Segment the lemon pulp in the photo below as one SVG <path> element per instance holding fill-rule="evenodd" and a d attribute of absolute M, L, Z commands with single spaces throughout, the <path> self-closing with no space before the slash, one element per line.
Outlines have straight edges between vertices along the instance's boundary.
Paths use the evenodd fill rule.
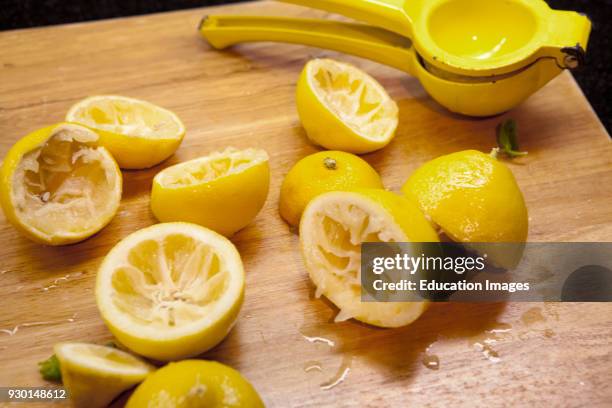
<path fill-rule="evenodd" d="M 350 192 L 331 192 L 320 195 L 312 200 L 304 212 L 300 226 L 300 239 L 302 251 L 310 278 L 316 287 L 316 296 L 324 295 L 340 309 L 335 321 L 342 321 L 352 318 L 381 327 L 396 327 L 409 324 L 421 315 L 427 306 L 426 302 L 361 302 L 361 242 L 403 242 L 410 241 L 421 242 L 438 241 L 437 235 L 426 219 L 414 205 L 404 198 L 383 190 L 363 190 Z"/>
<path fill-rule="evenodd" d="M 396 108 L 385 92 L 374 79 L 361 72 L 357 75 L 356 68 L 330 60 L 320 60 L 314 62 L 311 67 L 312 72 L 311 83 L 316 94 L 334 114 L 355 132 L 372 139 L 382 139 L 398 124 L 393 119 Z"/>
<path fill-rule="evenodd" d="M 90 97 L 80 101 L 70 108 L 66 116 L 67 121 L 78 123 L 96 130 L 100 134 L 101 142 L 113 155 L 122 168 L 137 169 L 150 167 L 164 160 L 173 154 L 179 146 L 185 134 L 185 127 L 177 115 L 170 111 L 145 101 L 116 95 L 101 95 Z"/>
<path fill-rule="evenodd" d="M 390 142 L 394 135 L 398 124 L 398 107 L 378 82 L 366 73 L 351 65 L 328 59 L 316 59 L 310 61 L 305 67 L 298 82 L 296 98 L 298 114 L 310 140 L 328 149 L 339 150 L 354 153 L 367 153 L 381 148 Z"/>
<path fill-rule="evenodd" d="M 99 271 L 96 289 L 96 296 L 101 314 L 117 338 L 130 349 L 142 355 L 161 360 L 170 360 L 187 357 L 204 352 L 222 340 L 235 322 L 243 300 L 244 288 L 244 273 L 240 257 L 233 244 L 225 238 L 203 227 L 186 223 L 165 223 L 146 228 L 131 235 L 122 241 L 108 254 Z"/>
<path fill-rule="evenodd" d="M 106 149 L 98 145 L 98 135 L 85 127 L 71 124 L 62 124 L 46 128 L 27 136 L 10 151 L 3 167 L 3 178 L 7 183 L 2 189 L 11 189 L 7 194 L 3 194 L 3 205 L 9 219 L 25 230 L 29 236 L 44 243 L 61 244 L 75 242 L 86 238 L 96 232 L 108 223 L 118 208 L 121 195 L 121 175 L 115 162 Z"/>
<path fill-rule="evenodd" d="M 156 182 L 165 187 L 180 187 L 209 182 L 222 177 L 240 173 L 249 168 L 267 161 L 268 157 L 267 153 L 260 149 L 252 149 L 239 150 L 231 147 L 221 152 L 214 152 L 207 156 L 182 163 L 172 166 L 159 173 L 156 177 Z"/>

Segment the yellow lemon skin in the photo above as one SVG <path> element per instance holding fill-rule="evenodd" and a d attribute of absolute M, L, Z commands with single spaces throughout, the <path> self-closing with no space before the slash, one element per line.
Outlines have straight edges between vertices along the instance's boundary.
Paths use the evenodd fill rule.
<path fill-rule="evenodd" d="M 100 144 L 109 150 L 121 168 L 126 169 L 140 169 L 149 168 L 167 159 L 178 149 L 185 135 L 185 126 L 175 113 L 146 101 L 115 95 L 98 95 L 81 100 L 71 107 L 66 116 L 66 121 L 77 123 L 89 127 L 98 133 L 100 137 Z M 172 134 L 149 134 L 158 132 L 160 124 L 169 124 L 170 122 L 175 128 Z M 116 117 L 111 118 L 116 122 L 109 128 L 109 113 L 114 111 L 108 106 L 117 106 Z M 143 125 L 147 126 L 149 130 L 133 129 Z"/>
<path fill-rule="evenodd" d="M 195 356 L 213 348 L 225 338 L 237 320 L 241 308 L 244 301 L 244 286 L 239 297 L 226 313 L 203 331 L 186 334 L 180 337 L 176 337 L 164 340 L 148 338 L 134 335 L 124 330 L 103 314 L 102 315 L 104 321 L 110 331 L 117 339 L 122 344 L 137 354 L 160 361 L 173 361 Z"/>
<path fill-rule="evenodd" d="M 214 361 L 196 360 L 185 360 L 180 362 L 168 364 L 147 377 L 145 381 L 138 386 L 127 402 L 126 408 L 150 408 L 154 407 L 191 408 L 263 408 L 264 404 L 257 392 L 249 382 L 237 371 L 230 367 Z"/>
<path fill-rule="evenodd" d="M 54 346 L 54 351 L 60 363 L 61 377 L 63 385 L 68 391 L 72 403 L 75 407 L 94 408 L 100 408 L 107 407 L 119 394 L 141 382 L 146 378 L 148 374 L 154 371 L 155 367 L 125 352 L 109 347 L 83 343 L 59 343 Z"/>
<path fill-rule="evenodd" d="M 68 235 L 56 235 L 52 236 L 46 235 L 26 224 L 18 215 L 11 196 L 14 188 L 14 175 L 24 156 L 44 144 L 58 127 L 69 126 L 79 126 L 63 122 L 33 131 L 15 143 L 7 153 L 0 168 L 0 203 L 7 219 L 18 231 L 31 240 L 37 243 L 55 246 L 75 243 L 83 240 L 98 232 L 112 220 L 118 208 L 122 190 L 122 175 L 116 162 L 106 149 L 99 147 L 107 163 L 112 166 L 114 175 L 117 185 L 115 210 L 103 215 L 95 227 Z"/>
<path fill-rule="evenodd" d="M 383 185 L 379 174 L 364 160 L 355 155 L 340 151 L 322 151 L 305 157 L 296 163 L 287 174 L 281 186 L 279 206 L 280 215 L 292 226 L 298 226 L 303 212 L 307 204 L 315 197 L 323 193 L 331 191 L 341 191 L 352 190 L 356 188 L 377 188 L 382 189 Z"/>
<path fill-rule="evenodd" d="M 264 205 L 268 194 L 270 178 L 269 163 L 265 161 L 248 168 L 239 173 L 229 174 L 209 181 L 205 183 L 170 187 L 166 186 L 156 177 L 153 181 L 151 196 L 151 209 L 156 218 L 161 222 L 172 222 L 177 221 L 194 223 L 211 229 L 223 235 L 230 237 L 251 222 L 256 216 Z"/>
<path fill-rule="evenodd" d="M 378 150 L 386 146 L 394 137 L 398 119 L 397 106 L 388 96 L 382 86 L 364 72 L 350 65 L 329 60 L 311 60 L 304 68 L 298 80 L 296 90 L 296 101 L 297 111 L 308 138 L 314 143 L 327 149 L 344 151 L 356 154 L 364 154 Z M 372 138 L 360 134 L 343 120 L 326 105 L 317 94 L 314 88 L 313 71 L 318 64 L 329 64 L 361 78 L 371 86 L 376 88 L 388 101 L 390 119 L 396 124 L 386 131 L 386 135 Z M 348 81 L 344 87 L 348 88 L 352 85 Z"/>
<path fill-rule="evenodd" d="M 152 167 L 162 162 L 171 156 L 177 150 L 181 143 L 184 136 L 184 132 L 179 138 L 171 139 L 152 139 L 144 137 L 132 136 L 127 136 L 99 129 L 94 129 L 100 136 L 100 144 L 109 150 L 121 168 L 126 169 L 144 169 Z"/>
<path fill-rule="evenodd" d="M 11 198 L 11 192 L 13 181 L 12 179 L 18 165 L 25 154 L 35 149 L 45 142 L 49 137 L 53 130 L 58 125 L 52 125 L 32 132 L 15 143 L 6 155 L 0 169 L 0 202 L 5 215 L 8 221 L 21 233 L 37 243 L 48 244 L 61 244 L 61 241 L 48 242 L 39 235 L 34 232 L 18 218 Z"/>
<path fill-rule="evenodd" d="M 420 209 L 413 203 L 402 196 L 392 192 L 384 190 L 372 189 L 357 189 L 354 192 L 370 199 L 380 205 L 391 214 L 396 223 L 398 224 L 406 236 L 409 242 L 439 242 L 439 237 Z"/>
<path fill-rule="evenodd" d="M 450 239 L 460 242 L 525 242 L 528 232 L 528 213 L 523 196 L 512 173 L 507 166 L 487 154 L 473 150 L 467 150 L 454 153 L 436 158 L 419 167 L 409 178 L 402 188 L 402 192 L 438 225 Z"/>

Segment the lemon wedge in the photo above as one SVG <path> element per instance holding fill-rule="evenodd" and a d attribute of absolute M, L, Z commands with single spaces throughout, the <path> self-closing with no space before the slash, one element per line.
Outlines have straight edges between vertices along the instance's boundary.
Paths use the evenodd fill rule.
<path fill-rule="evenodd" d="M 310 279 L 316 287 L 316 296 L 324 295 L 341 310 L 334 320 L 341 321 L 352 318 L 378 327 L 396 327 L 408 325 L 418 318 L 427 307 L 427 302 L 361 302 L 361 242 L 438 242 L 438 235 L 417 207 L 405 198 L 385 190 L 365 189 L 351 192 L 330 192 L 322 194 L 313 199 L 304 211 L 300 225 L 300 240 L 302 252 Z"/>
<path fill-rule="evenodd" d="M 143 381 L 149 373 L 154 371 L 155 367 L 130 354 L 111 347 L 82 343 L 59 343 L 54 346 L 54 351 L 59 361 L 63 384 L 68 391 L 70 397 L 75 407 L 100 408 L 105 407 L 122 392 Z"/>
<path fill-rule="evenodd" d="M 194 360 L 185 360 L 166 365 L 148 377 L 134 392 L 126 404 L 126 408 L 149 408 L 154 407 L 195 408 L 263 408 L 264 404 L 253 386 L 237 371 L 230 367 L 214 361 Z"/>
<path fill-rule="evenodd" d="M 70 108 L 66 116 L 66 121 L 81 124 L 97 131 L 100 135 L 100 143 L 109 150 L 116 160 L 121 168 L 130 169 L 139 169 L 151 167 L 163 161 L 172 155 L 178 148 L 185 134 L 185 127 L 177 115 L 170 111 L 148 102 L 128 97 L 112 95 L 101 95 L 87 98 L 80 101 Z"/>
<path fill-rule="evenodd" d="M 339 150 L 359 154 L 371 152 L 383 148 L 393 139 L 398 123 L 398 107 L 382 86 L 373 78 L 361 70 L 354 66 L 329 59 L 313 59 L 306 64 L 298 81 L 296 99 L 299 116 L 309 139 L 319 145 L 331 150 Z"/>
<path fill-rule="evenodd" d="M 116 162 L 106 149 L 98 145 L 99 138 L 96 133 L 85 127 L 72 124 L 62 123 L 33 132 L 20 140 L 8 151 L 0 170 L 0 202 L 7 218 L 19 231 L 34 241 L 51 245 L 69 244 L 83 240 L 94 234 L 108 224 L 117 211 L 122 193 L 122 177 Z"/>
<path fill-rule="evenodd" d="M 251 149 L 239 150 L 231 147 L 221 152 L 215 152 L 209 155 L 168 167 L 156 175 L 153 181 L 151 196 L 151 209 L 156 218 L 163 222 L 181 221 L 195 223 L 212 229 L 226 236 L 230 236 L 247 225 L 253 220 L 264 205 L 268 193 L 270 176 L 267 153 L 260 149 Z"/>
<path fill-rule="evenodd" d="M 191 223 L 162 223 L 139 230 L 120 241 L 106 256 L 98 272 L 95 292 L 98 308 L 109 329 L 121 343 L 137 354 L 163 361 L 175 360 L 197 355 L 215 346 L 227 335 L 235 322 L 243 302 L 245 281 L 242 262 L 238 251 L 228 239 L 206 228 Z"/>

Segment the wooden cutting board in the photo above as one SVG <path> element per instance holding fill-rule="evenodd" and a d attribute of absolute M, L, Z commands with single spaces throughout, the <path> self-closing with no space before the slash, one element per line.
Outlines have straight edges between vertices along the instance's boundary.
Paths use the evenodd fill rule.
<path fill-rule="evenodd" d="M 97 313 L 93 292 L 96 269 L 111 246 L 128 234 L 155 222 L 148 205 L 152 177 L 166 166 L 229 146 L 266 148 L 270 155 L 272 182 L 267 204 L 253 223 L 232 238 L 242 255 L 247 271 L 247 296 L 239 322 L 223 343 L 203 356 L 234 366 L 250 379 L 270 407 L 325 406 L 532 406 L 608 406 L 612 405 L 612 304 L 437 304 L 411 326 L 395 330 L 382 330 L 353 322 L 331 323 L 336 311 L 327 301 L 315 299 L 298 250 L 297 239 L 277 213 L 280 182 L 293 163 L 318 149 L 307 141 L 296 114 L 293 95 L 297 76 L 308 59 L 324 55 L 354 63 L 380 80 L 400 106 L 400 124 L 396 139 L 384 150 L 364 156 L 381 174 L 388 189 L 397 190 L 413 169 L 435 156 L 465 149 L 490 150 L 495 143 L 495 125 L 508 116 L 519 123 L 521 147 L 530 152 L 527 158 L 509 163 L 525 195 L 530 215 L 530 241 L 610 241 L 612 237 L 612 142 L 569 73 L 565 73 L 513 111 L 497 118 L 471 119 L 450 114 L 428 98 L 415 78 L 378 64 L 312 48 L 274 44 L 246 44 L 222 53 L 211 49 L 195 31 L 203 14 L 236 13 L 318 16 L 325 14 L 287 5 L 263 2 L 80 24 L 0 33 L 0 155 L 4 155 L 15 141 L 32 130 L 61 120 L 69 107 L 79 99 L 93 94 L 119 94 L 152 101 L 177 113 L 188 127 L 187 137 L 173 158 L 149 171 L 124 171 L 124 196 L 118 215 L 102 232 L 80 244 L 58 248 L 39 246 L 20 236 L 4 219 L 0 219 L 0 386 L 44 386 L 35 364 L 49 356 L 55 342 L 76 340 L 103 343 L 112 338 Z M 439 359 L 438 369 L 425 367 L 434 360 Z"/>

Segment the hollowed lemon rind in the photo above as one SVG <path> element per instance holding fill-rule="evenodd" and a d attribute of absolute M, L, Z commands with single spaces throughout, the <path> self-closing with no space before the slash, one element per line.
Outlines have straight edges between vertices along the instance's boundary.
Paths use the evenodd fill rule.
<path fill-rule="evenodd" d="M 240 173 L 250 168 L 268 161 L 268 155 L 264 150 L 251 148 L 242 150 L 230 147 L 221 152 L 214 152 L 206 156 L 183 162 L 167 168 L 160 172 L 155 176 L 154 181 L 164 188 L 174 188 L 189 187 L 210 182 L 220 178 Z"/>
<path fill-rule="evenodd" d="M 184 124 L 175 113 L 146 101 L 115 95 L 98 95 L 81 100 L 71 107 L 66 116 L 67 121 L 81 124 L 95 130 L 100 136 L 100 143 L 110 151 L 117 161 L 120 167 L 126 169 L 141 169 L 151 167 L 167 159 L 178 149 L 186 132 Z"/>
<path fill-rule="evenodd" d="M 352 318 L 378 327 L 400 327 L 411 323 L 419 317 L 427 307 L 427 302 L 362 302 L 360 270 L 361 250 L 359 245 L 363 242 L 405 242 L 410 240 L 394 218 L 381 204 L 363 194 L 355 192 L 330 192 L 313 199 L 304 212 L 300 226 L 300 244 L 308 273 L 316 289 L 316 296 L 324 295 L 340 309 L 335 322 L 347 320 Z M 337 265 L 332 265 L 334 258 L 325 254 L 321 247 L 325 247 L 338 258 L 349 258 L 344 271 Z M 333 241 L 342 240 L 341 247 L 332 248 L 334 245 Z M 329 228 L 329 223 L 325 218 L 333 220 L 334 228 Z M 347 230 L 346 224 L 350 224 Z"/>
<path fill-rule="evenodd" d="M 270 172 L 267 153 L 260 149 L 250 149 L 240 150 L 229 148 L 222 152 L 218 152 L 169 167 L 157 174 L 153 180 L 151 194 L 151 209 L 155 217 L 162 222 L 174 222 L 178 221 L 195 223 L 214 230 L 226 236 L 230 236 L 248 225 L 257 215 L 265 203 L 268 194 L 270 179 Z"/>
<path fill-rule="evenodd" d="M 208 229 L 193 224 L 176 222 L 159 224 L 135 232 L 116 245 L 106 257 L 99 270 L 96 285 L 96 296 L 98 307 L 108 327 L 120 342 L 138 354 L 163 361 L 174 360 L 194 356 L 204 352 L 218 344 L 229 332 L 235 323 L 244 299 L 244 271 L 239 254 L 231 242 L 224 237 Z M 152 240 L 161 242 L 168 237 L 181 235 L 192 238 L 216 253 L 221 263 L 221 272 L 226 273 L 221 294 L 203 307 L 205 312 L 191 322 L 183 322 L 179 324 L 161 324 L 157 322 L 143 322 L 131 315 L 129 311 L 121 307 L 123 294 L 119 294 L 115 285 L 114 277 L 123 264 L 128 263 L 129 252 L 142 242 Z M 206 283 L 206 278 L 195 283 L 192 289 L 197 290 Z M 180 278 L 186 271 L 181 268 L 176 278 Z M 156 308 L 164 300 L 160 299 L 157 303 L 153 302 Z M 196 279 L 202 278 L 201 270 L 199 275 L 195 275 Z M 159 290 L 164 290 L 163 285 L 158 285 Z M 171 268 L 176 265 L 167 265 Z"/>
<path fill-rule="evenodd" d="M 383 148 L 392 140 L 398 125 L 398 109 L 396 104 L 377 81 L 366 73 L 351 65 L 328 59 L 316 59 L 310 61 L 304 69 L 298 82 L 296 97 L 298 112 L 309 139 L 315 143 L 331 150 L 339 150 L 359 154 L 367 153 Z"/>
<path fill-rule="evenodd" d="M 7 154 L 1 169 L 2 185 L 0 189 L 0 200 L 8 220 L 25 235 L 36 242 L 52 245 L 70 244 L 86 239 L 100 230 L 110 222 L 118 209 L 122 192 L 122 176 L 115 160 L 106 149 L 98 145 L 98 135 L 87 128 L 76 124 L 60 123 L 31 133 L 16 143 Z M 96 176 L 102 184 L 96 184 L 89 179 Z M 86 210 L 87 214 L 75 214 L 75 207 L 77 212 Z"/>

